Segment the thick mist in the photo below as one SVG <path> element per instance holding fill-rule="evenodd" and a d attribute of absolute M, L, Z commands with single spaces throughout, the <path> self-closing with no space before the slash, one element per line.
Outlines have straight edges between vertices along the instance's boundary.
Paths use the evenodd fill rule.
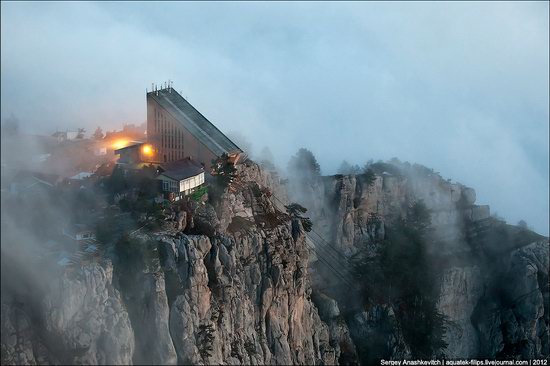
<path fill-rule="evenodd" d="M 548 3 L 351 3 L 343 4 L 321 3 L 167 3 L 163 4 L 135 3 L 2 3 L 1 61 L 2 121 L 14 113 L 20 120 L 23 131 L 49 134 L 57 129 L 83 127 L 92 132 L 98 125 L 108 130 L 125 123 L 142 123 L 145 119 L 145 87 L 173 79 L 175 88 L 223 131 L 235 131 L 251 142 L 252 153 L 258 154 L 268 145 L 277 164 L 283 167 L 300 146 L 310 149 L 320 162 L 323 174 L 334 174 L 343 160 L 362 166 L 368 159 L 398 159 L 420 163 L 476 189 L 479 203 L 486 204 L 513 224 L 523 219 L 538 232 L 548 235 Z"/>

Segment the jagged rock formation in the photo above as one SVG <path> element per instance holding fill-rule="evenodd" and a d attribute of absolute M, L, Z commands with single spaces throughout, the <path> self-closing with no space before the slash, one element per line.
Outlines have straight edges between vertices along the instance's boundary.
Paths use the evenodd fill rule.
<path fill-rule="evenodd" d="M 490 217 L 489 206 L 475 205 L 476 195 L 472 188 L 445 180 L 436 173 L 424 167 L 397 162 L 391 165 L 384 163 L 370 182 L 365 174 L 324 177 L 294 186 L 290 196 L 310 208 L 316 230 L 344 255 L 350 257 L 363 245 L 370 247 L 371 243 L 384 237 L 386 228 L 396 217 L 406 216 L 407 210 L 414 202 L 423 201 L 431 213 L 432 230 L 429 251 L 444 268 L 441 276 L 438 309 L 451 320 L 444 338 L 449 344 L 445 351 L 446 357 L 455 358 L 517 356 L 528 358 L 548 356 L 548 335 L 549 323 L 548 300 L 548 239 L 505 224 Z M 369 311 L 355 313 L 348 322 L 351 335 L 356 343 L 368 335 L 372 328 L 379 327 L 379 310 L 375 307 Z M 386 346 L 395 358 L 407 357 L 407 347 L 393 334 L 386 339 Z M 333 297 L 347 300 L 346 293 L 337 288 L 328 291 Z M 341 268 L 340 263 L 328 257 L 334 267 Z M 313 276 L 325 283 L 326 277 Z M 313 266 L 322 271 L 323 263 Z M 499 309 L 497 316 L 488 309 Z M 518 297 L 520 303 L 511 303 Z"/>
<path fill-rule="evenodd" d="M 467 245 L 463 245 L 466 233 L 464 226 L 472 222 L 479 222 L 489 218 L 489 207 L 474 205 L 476 197 L 474 190 L 461 184 L 448 182 L 435 173 L 423 167 L 403 164 L 401 172 L 397 175 L 383 171 L 371 182 L 363 175 L 340 175 L 325 177 L 294 189 L 292 198 L 304 203 L 310 210 L 318 230 L 345 253 L 353 253 L 358 246 L 370 239 L 384 236 L 384 224 L 393 217 L 406 214 L 406 209 L 412 203 L 422 200 L 431 212 L 432 223 L 439 246 L 433 249 L 439 252 L 454 253 L 458 251 L 468 251 Z"/>
<path fill-rule="evenodd" d="M 498 289 L 500 293 L 496 293 L 487 289 L 472 316 L 472 321 L 478 331 L 480 342 L 479 354 L 486 354 L 509 358 L 534 359 L 549 356 L 549 326 L 548 322 L 549 306 L 549 273 L 548 240 L 540 240 L 512 251 L 510 255 L 499 260 L 499 269 L 493 278 L 499 283 Z"/>
<path fill-rule="evenodd" d="M 382 238 L 396 216 L 405 215 L 411 203 L 423 200 L 432 213 L 433 236 L 429 250 L 443 265 L 437 306 L 452 322 L 445 335 L 448 346 L 444 353 L 450 358 L 489 357 L 543 357 L 548 355 L 548 239 L 506 226 L 490 218 L 488 206 L 475 206 L 475 190 L 446 180 L 425 168 L 400 165 L 400 172 L 377 171 L 372 183 L 363 175 L 322 177 L 298 188 L 290 183 L 288 193 L 276 176 L 250 161 L 238 166 L 239 179 L 212 204 L 200 204 L 190 213 L 183 211 L 169 213 L 159 230 L 138 230 L 129 235 L 127 256 L 121 255 L 117 246 L 106 252 L 105 258 L 59 274 L 48 286 L 27 284 L 27 291 L 2 290 L 2 364 L 80 363 L 91 364 L 353 364 L 361 353 L 368 352 L 369 342 L 381 344 L 394 359 L 409 358 L 411 351 L 396 320 L 393 304 L 381 303 L 370 308 L 347 307 L 340 297 L 353 295 L 337 276 L 320 261 L 325 254 L 309 247 L 317 245 L 304 231 L 300 221 L 289 217 L 281 207 L 290 201 L 298 201 L 308 208 L 316 230 L 332 247 L 337 270 L 345 272 L 346 259 L 365 244 L 369 245 Z M 380 333 L 382 326 L 392 325 L 386 334 Z M 25 268 L 19 268 L 12 273 L 23 274 Z"/>
<path fill-rule="evenodd" d="M 134 350 L 134 336 L 128 315 L 119 293 L 112 285 L 113 269 L 110 260 L 86 265 L 74 271 L 61 274 L 57 281 L 49 283 L 50 287 L 42 290 L 44 294 L 39 305 L 22 301 L 26 298 L 6 296 L 2 298 L 2 364 L 126 364 L 131 363 Z"/>
<path fill-rule="evenodd" d="M 15 317 L 13 312 L 19 312 L 17 302 L 2 302 L 2 361 L 7 364 L 33 364 L 39 362 L 130 364 L 336 364 L 340 354 L 339 345 L 330 338 L 339 332 L 331 328 L 321 320 L 311 298 L 311 289 L 308 274 L 309 251 L 300 222 L 292 220 L 274 206 L 268 198 L 269 193 L 260 184 L 270 184 L 270 175 L 251 162 L 244 170 L 235 189 L 225 193 L 216 206 L 218 212 L 208 205 L 198 208 L 193 229 L 209 227 L 209 235 L 185 235 L 176 228 L 182 225 L 174 214 L 175 225 L 165 225 L 169 230 L 155 232 L 139 231 L 130 235 L 131 248 L 126 259 L 115 257 L 114 270 L 110 261 L 93 262 L 75 271 L 64 273 L 46 292 L 44 303 Z M 40 320 L 34 335 L 27 337 L 28 313 Z M 41 362 L 35 350 L 49 338 L 54 338 Z"/>

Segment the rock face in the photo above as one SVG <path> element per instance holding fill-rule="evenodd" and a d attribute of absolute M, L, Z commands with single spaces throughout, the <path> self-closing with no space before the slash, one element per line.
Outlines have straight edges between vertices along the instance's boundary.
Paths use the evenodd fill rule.
<path fill-rule="evenodd" d="M 489 218 L 489 206 L 475 206 L 475 191 L 458 183 L 452 183 L 445 180 L 436 173 L 423 167 L 403 164 L 402 175 L 393 175 L 386 172 L 376 176 L 371 183 L 362 175 L 338 175 L 331 177 L 324 177 L 305 186 L 291 191 L 291 198 L 302 203 L 309 208 L 317 229 L 324 237 L 329 238 L 343 253 L 353 254 L 357 247 L 367 241 L 384 236 L 384 227 L 391 218 L 401 215 L 406 215 L 407 208 L 414 202 L 423 201 L 431 213 L 431 221 L 440 246 L 431 249 L 440 253 L 444 252 L 448 254 L 470 250 L 464 242 L 466 234 L 463 226 L 471 221 L 476 222 Z"/>
<path fill-rule="evenodd" d="M 480 354 L 479 345 L 480 341 L 475 327 L 470 318 L 473 313 L 475 308 L 483 294 L 484 289 L 482 275 L 480 269 L 475 265 L 470 267 L 452 267 L 445 271 L 443 276 L 438 307 L 441 312 L 448 316 L 451 323 L 448 328 L 445 338 L 448 346 L 445 352 L 448 356 L 455 358 L 467 358 Z"/>
<path fill-rule="evenodd" d="M 176 364 L 177 360 L 176 350 L 171 338 L 169 325 L 170 311 L 166 293 L 166 288 L 165 279 L 161 272 L 158 270 L 158 266 L 149 266 L 141 272 L 138 272 L 135 280 L 138 285 L 133 287 L 134 291 L 126 291 L 132 295 L 126 297 L 125 302 L 135 331 L 136 345 L 136 350 L 133 355 L 133 359 L 134 363 L 143 364 Z"/>
<path fill-rule="evenodd" d="M 115 271 L 110 261 L 91 262 L 74 271 L 65 271 L 45 292 L 44 300 L 31 312 L 20 310 L 16 301 L 2 303 L 2 362 L 7 364 L 62 363 L 101 364 L 336 364 L 340 355 L 339 342 L 333 338 L 345 331 L 322 321 L 311 298 L 311 288 L 308 276 L 309 251 L 301 224 L 276 208 L 268 197 L 276 186 L 274 178 L 254 164 L 241 167 L 241 178 L 236 189 L 227 191 L 220 199 L 215 208 L 206 204 L 197 208 L 193 218 L 195 231 L 205 230 L 205 235 L 186 235 L 176 229 L 184 227 L 182 216 L 173 215 L 174 225 L 164 225 L 171 230 L 154 232 L 138 231 L 130 236 L 130 259 L 115 258 Z M 41 322 L 40 326 L 32 327 L 29 312 Z M 55 345 L 42 345 L 49 337 Z M 269 189 L 261 184 L 271 184 Z"/>
<path fill-rule="evenodd" d="M 396 319 L 392 307 L 385 305 L 375 306 L 368 311 L 356 313 L 349 323 L 350 330 L 353 338 L 356 342 L 358 347 L 363 348 L 367 348 L 367 363 L 376 363 L 376 359 L 368 359 L 368 353 L 375 353 L 372 348 L 376 347 L 387 350 L 384 357 L 399 359 L 409 359 L 411 356 L 411 352 L 403 337 L 399 327 L 395 326 Z"/>
<path fill-rule="evenodd" d="M 86 265 L 72 273 L 65 273 L 45 291 L 43 302 L 33 312 L 21 303 L 13 302 L 3 298 L 2 309 L 2 362 L 8 364 L 62 363 L 71 364 L 131 364 L 134 350 L 134 335 L 127 312 L 123 304 L 119 292 L 112 285 L 113 269 L 110 261 Z"/>
<path fill-rule="evenodd" d="M 321 320 L 311 298 L 311 289 L 308 276 L 309 251 L 299 222 L 278 211 L 268 197 L 269 193 L 257 182 L 270 182 L 271 177 L 253 164 L 242 172 L 238 188 L 223 195 L 214 209 L 207 205 L 196 210 L 195 226 L 207 228 L 210 235 L 186 235 L 163 232 L 134 235 L 133 239 L 145 246 L 154 242 L 159 256 L 148 263 L 134 281 L 142 284 L 137 291 L 130 291 L 128 296 L 138 307 L 130 306 L 129 311 L 134 329 L 146 330 L 146 338 L 136 333 L 136 351 L 133 359 L 134 363 L 193 364 L 336 364 L 340 354 L 339 346 L 331 338 L 331 328 Z"/>
<path fill-rule="evenodd" d="M 508 246 L 488 243 L 484 234 L 488 227 L 489 208 L 475 205 L 475 190 L 459 184 L 447 182 L 431 171 L 405 166 L 403 175 L 379 171 L 371 183 L 362 175 L 323 177 L 305 186 L 295 187 L 290 182 L 288 195 L 277 176 L 250 162 L 238 166 L 239 179 L 212 204 L 199 202 L 195 210 L 174 212 L 157 231 L 135 231 L 129 238 L 136 258 L 132 261 L 115 254 L 62 272 L 35 297 L 21 294 L 2 296 L 2 364 L 78 363 L 83 364 L 350 364 L 367 359 L 375 346 L 384 349 L 389 358 L 403 359 L 411 357 L 411 348 L 405 340 L 393 305 L 380 303 L 368 309 L 346 309 L 338 296 L 350 296 L 348 289 L 337 275 L 330 281 L 340 292 L 324 291 L 328 284 L 321 273 L 322 254 L 332 253 L 336 271 L 345 272 L 346 261 L 361 245 L 370 244 L 383 237 L 393 218 L 405 214 L 412 203 L 423 200 L 431 211 L 435 244 L 428 249 L 446 263 L 441 277 L 437 308 L 452 320 L 444 339 L 450 344 L 445 351 L 447 358 L 494 357 L 541 358 L 548 355 L 548 240 L 527 240 Z M 300 220 L 285 214 L 283 205 L 295 200 L 308 208 L 316 230 L 332 247 L 321 252 L 317 241 L 305 233 Z"/>
<path fill-rule="evenodd" d="M 166 247 L 166 263 L 175 263 L 171 268 L 165 265 L 165 270 L 174 271 L 183 287 L 183 293 L 175 297 L 171 307 L 170 330 L 180 361 L 184 363 L 277 364 L 303 364 L 334 363 L 338 351 L 329 345 L 328 327 L 321 321 L 309 297 L 309 284 L 306 278 L 307 250 L 303 242 L 293 240 L 289 227 L 284 225 L 273 228 L 268 234 L 258 231 L 232 236 L 221 236 L 211 240 L 203 236 L 185 237 Z"/>
<path fill-rule="evenodd" d="M 492 357 L 518 355 L 544 357 L 548 356 L 548 286 L 540 285 L 548 282 L 548 240 L 522 233 L 508 234 L 518 231 L 491 218 L 489 207 L 475 205 L 476 195 L 472 188 L 445 180 L 433 171 L 421 166 L 397 163 L 390 169 L 377 171 L 371 181 L 364 174 L 324 177 L 299 185 L 291 185 L 289 196 L 310 209 L 308 213 L 313 219 L 315 230 L 343 255 L 349 258 L 362 246 L 376 248 L 371 244 L 385 237 L 386 228 L 396 216 L 407 217 L 407 208 L 421 199 L 430 211 L 432 228 L 429 253 L 445 264 L 441 276 L 437 307 L 450 321 L 444 339 L 449 345 L 445 350 L 445 355 L 450 358 Z M 375 307 L 367 312 L 357 311 L 347 323 L 356 346 L 361 348 L 361 341 L 382 326 L 379 308 Z M 391 356 L 399 359 L 408 356 L 407 347 L 400 338 L 393 335 L 385 340 L 387 349 L 393 349 Z M 333 267 L 342 268 L 341 261 L 335 261 L 329 257 L 324 259 Z M 502 314 L 486 316 L 481 315 L 494 308 L 502 310 Z M 513 298 L 526 296 L 513 306 L 508 303 Z M 335 297 L 346 300 L 346 295 L 331 290 Z M 317 262 L 314 267 L 327 267 L 322 263 Z M 319 286 L 327 281 L 326 276 L 319 281 Z M 319 247 L 319 254 L 324 255 Z M 316 246 L 321 246 L 318 240 Z"/>
<path fill-rule="evenodd" d="M 549 308 L 548 283 L 548 243 L 545 239 L 515 250 L 501 262 L 502 268 L 496 280 L 503 284 L 498 288 L 503 291 L 495 297 L 489 294 L 479 303 L 472 320 L 478 329 L 480 340 L 480 354 L 486 354 L 512 358 L 531 359 L 549 356 L 549 329 L 548 314 Z"/>

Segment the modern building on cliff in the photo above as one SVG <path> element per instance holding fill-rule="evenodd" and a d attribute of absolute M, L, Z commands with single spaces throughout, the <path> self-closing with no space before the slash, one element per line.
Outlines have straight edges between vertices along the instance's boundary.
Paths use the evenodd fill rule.
<path fill-rule="evenodd" d="M 232 162 L 236 163 L 244 152 L 169 85 L 160 89 L 155 88 L 147 94 L 147 141 L 153 148 L 153 160 L 163 163 L 167 163 L 183 159 L 189 158 L 210 168 L 212 160 L 226 153 Z"/>
<path fill-rule="evenodd" d="M 203 167 L 198 163 L 191 159 L 182 159 L 180 160 L 164 164 L 160 168 L 161 173 L 157 176 L 157 180 L 161 180 L 161 187 L 162 191 L 168 194 L 168 199 L 173 200 L 178 200 L 190 194 L 205 183 L 205 172 Z"/>

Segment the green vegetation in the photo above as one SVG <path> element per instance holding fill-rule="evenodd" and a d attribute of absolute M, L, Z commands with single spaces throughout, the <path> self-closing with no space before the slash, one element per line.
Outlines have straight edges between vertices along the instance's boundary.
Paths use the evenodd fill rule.
<path fill-rule="evenodd" d="M 341 162 L 341 164 L 337 171 L 337 174 L 346 175 L 357 175 L 361 173 L 361 168 L 357 165 L 352 165 L 345 160 Z"/>
<path fill-rule="evenodd" d="M 274 162 L 274 157 L 272 153 L 268 147 L 264 147 L 261 151 L 258 157 L 258 160 L 261 165 L 266 168 L 270 170 L 276 170 L 276 168 L 273 162 Z"/>
<path fill-rule="evenodd" d="M 210 358 L 213 348 L 212 344 L 214 339 L 213 331 L 213 326 L 210 324 L 206 325 L 202 324 L 199 328 L 197 335 L 197 343 L 200 355 L 204 359 Z"/>
<path fill-rule="evenodd" d="M 95 140 L 99 140 L 103 139 L 105 135 L 104 134 L 101 128 L 102 127 L 97 127 L 93 135 L 93 137 Z"/>
<path fill-rule="evenodd" d="M 229 156 L 225 153 L 216 159 L 212 160 L 212 174 L 216 179 L 216 180 L 223 188 L 227 188 L 235 179 L 237 176 L 236 169 L 233 164 L 229 160 Z"/>
<path fill-rule="evenodd" d="M 201 186 L 190 195 L 190 198 L 193 200 L 197 202 L 199 202 L 202 197 L 206 194 L 208 193 L 208 188 L 205 186 Z"/>
<path fill-rule="evenodd" d="M 106 209 L 105 215 L 102 219 L 97 222 L 95 226 L 96 237 L 98 241 L 105 244 L 110 243 L 115 240 L 120 229 L 118 220 L 114 213 Z"/>
<path fill-rule="evenodd" d="M 129 172 L 125 173 L 124 170 L 117 165 L 114 169 L 110 177 L 105 180 L 105 189 L 108 195 L 109 201 L 113 202 L 115 195 L 133 191 L 137 193 L 138 197 L 148 199 L 153 198 L 159 194 L 160 190 L 160 183 L 155 179 L 156 173 L 156 168 L 151 165 L 143 167 L 141 170 L 134 172 Z"/>
<path fill-rule="evenodd" d="M 113 195 L 121 193 L 125 191 L 129 188 L 129 183 L 125 176 L 122 168 L 117 165 L 113 170 L 112 174 L 105 180 L 105 188 L 109 196 L 110 202 L 114 201 L 113 200 Z"/>
<path fill-rule="evenodd" d="M 312 152 L 304 148 L 300 148 L 296 154 L 297 155 L 292 156 L 289 162 L 289 171 L 299 176 L 304 178 L 308 178 L 319 177 L 321 172 L 320 170 L 320 166 Z"/>
<path fill-rule="evenodd" d="M 137 280 L 137 276 L 144 270 L 155 267 L 159 258 L 156 243 L 149 242 L 145 242 L 131 238 L 129 235 L 125 234 L 116 242 L 114 248 L 115 260 L 114 273 L 123 292 L 127 294 L 138 294 L 141 286 Z"/>
<path fill-rule="evenodd" d="M 366 168 L 364 171 L 365 183 L 366 181 L 367 186 L 369 186 L 369 187 L 373 185 L 376 179 L 376 175 L 372 169 L 370 168 Z"/>
<path fill-rule="evenodd" d="M 124 198 L 119 201 L 119 206 L 122 211 L 131 213 L 133 218 L 138 218 L 140 214 L 146 214 L 147 216 L 151 216 L 156 217 L 160 215 L 164 205 L 157 203 L 153 199 L 138 198 L 134 200 Z"/>
<path fill-rule="evenodd" d="M 212 160 L 212 174 L 214 178 L 209 185 L 208 191 L 210 203 L 215 204 L 219 202 L 226 189 L 228 189 L 237 177 L 237 171 L 233 164 L 229 162 L 227 154 L 223 154 L 222 156 L 216 159 Z"/>
<path fill-rule="evenodd" d="M 292 203 L 289 205 L 285 206 L 287 212 L 290 216 L 292 218 L 300 219 L 302 224 L 302 226 L 306 232 L 310 232 L 312 229 L 313 225 L 310 219 L 310 218 L 301 215 L 308 211 L 307 210 L 306 208 L 296 203 Z"/>
<path fill-rule="evenodd" d="M 390 342 L 388 342 L 388 338 L 394 334 L 395 330 L 398 325 L 394 317 L 390 316 L 389 312 L 389 308 L 384 308 L 381 312 L 380 316 L 376 325 L 369 334 L 368 337 L 363 338 L 356 341 L 356 345 L 360 360 L 362 365 L 370 365 L 379 364 L 381 359 L 389 359 L 393 356 Z"/>
<path fill-rule="evenodd" d="M 244 347 L 250 357 L 251 357 L 257 354 L 256 348 L 254 343 L 249 339 L 247 339 L 244 344 Z"/>
<path fill-rule="evenodd" d="M 427 237 L 430 225 L 430 214 L 423 202 L 418 202 L 410 207 L 405 217 L 386 229 L 386 238 L 380 242 L 378 255 L 368 255 L 366 248 L 353 258 L 353 272 L 360 285 L 359 295 L 362 303 L 367 309 L 378 304 L 392 304 L 406 342 L 411 348 L 413 357 L 430 358 L 439 354 L 447 345 L 442 339 L 449 321 L 438 311 L 436 305 L 439 288 L 437 280 L 439 274 L 430 262 L 431 259 L 426 250 L 428 242 Z"/>

